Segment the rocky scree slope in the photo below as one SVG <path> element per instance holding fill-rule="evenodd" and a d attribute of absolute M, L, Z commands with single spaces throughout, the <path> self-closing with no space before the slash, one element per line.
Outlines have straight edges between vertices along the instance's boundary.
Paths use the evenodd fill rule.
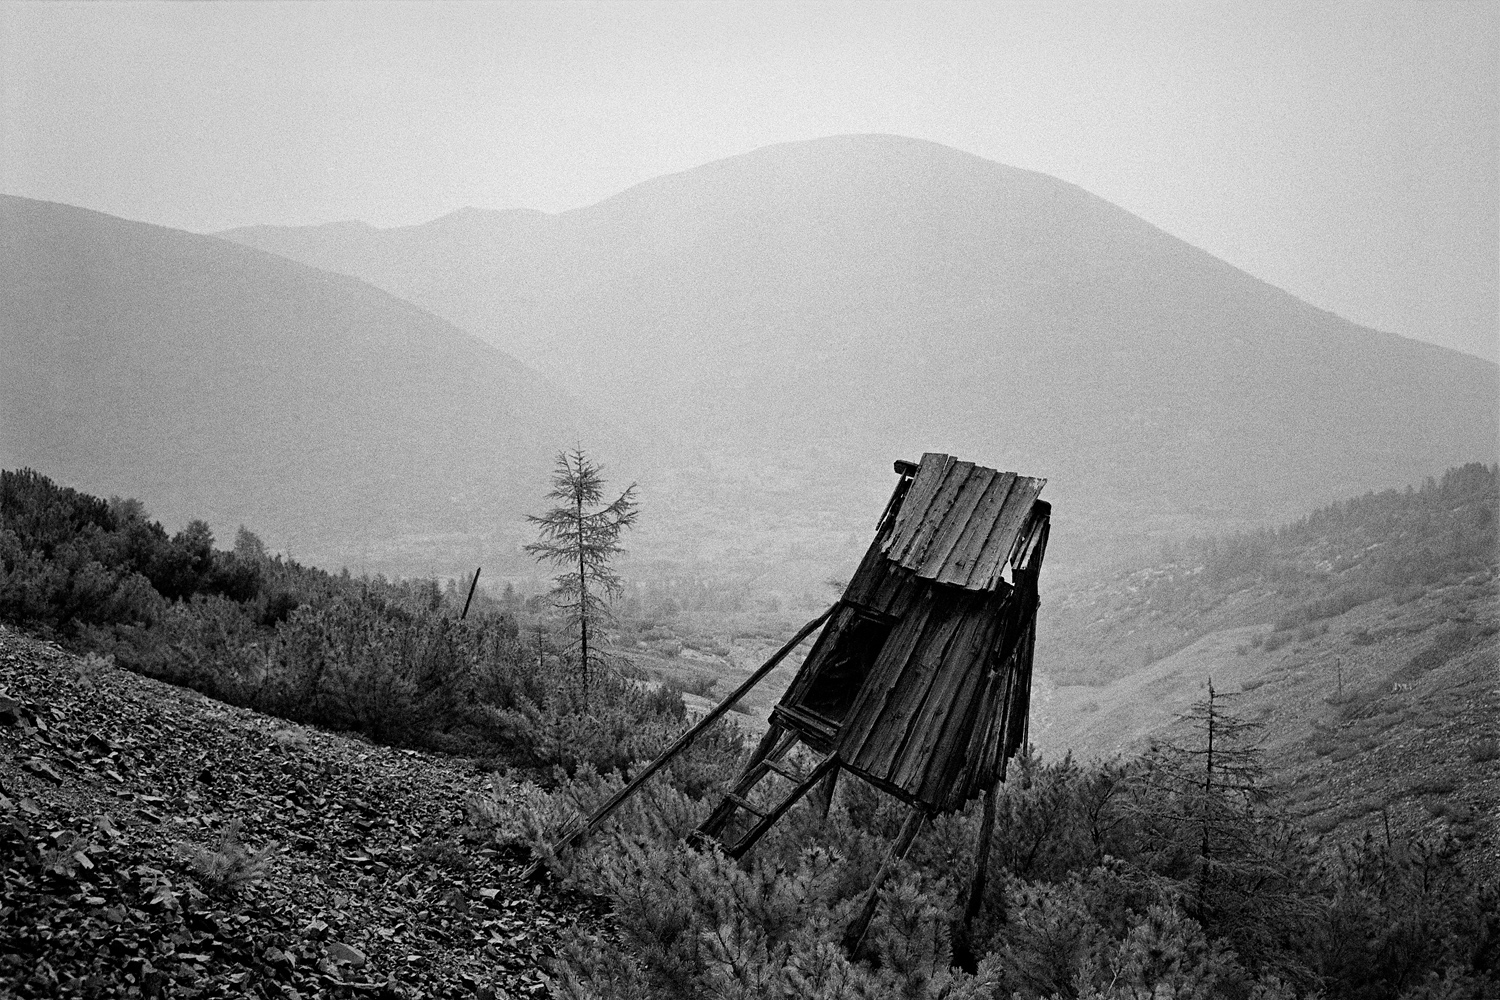
<path fill-rule="evenodd" d="M 28 997 L 80 996 L 443 997 L 503 998 L 545 995 L 544 966 L 558 928 L 580 920 L 581 906 L 519 879 L 519 862 L 467 840 L 465 799 L 486 781 L 464 762 L 375 745 L 287 723 L 148 679 L 0 626 L 0 994 Z M 219 849 L 231 827 L 253 860 L 240 866 L 244 879 L 215 878 L 201 858 Z"/>

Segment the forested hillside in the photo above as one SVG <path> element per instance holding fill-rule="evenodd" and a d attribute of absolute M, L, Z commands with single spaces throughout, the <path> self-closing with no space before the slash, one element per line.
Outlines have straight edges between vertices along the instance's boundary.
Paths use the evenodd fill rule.
<path fill-rule="evenodd" d="M 1194 572 L 1234 597 L 1236 580 L 1293 581 L 1286 622 L 1255 627 L 1263 656 L 1270 636 L 1292 633 L 1288 656 L 1315 646 L 1344 586 L 1371 605 L 1451 612 L 1457 631 L 1364 632 L 1372 648 L 1431 644 L 1404 666 L 1407 688 L 1370 687 L 1359 670 L 1305 742 L 1312 762 L 1287 782 L 1275 716 L 1260 712 L 1251 696 L 1297 697 L 1306 658 L 1265 682 L 1206 690 L 1145 752 L 1102 762 L 1024 752 L 998 792 L 989 881 L 970 920 L 962 916 L 981 823 L 977 807 L 933 820 L 882 891 L 869 936 L 850 952 L 838 943 L 904 818 L 897 803 L 852 778 L 841 782 L 826 814 L 805 802 L 779 822 L 743 866 L 681 843 L 724 789 L 745 747 L 734 728 L 719 728 L 666 770 L 580 851 L 555 857 L 548 845 L 566 824 L 619 788 L 633 765 L 657 753 L 685 724 L 681 692 L 606 673 L 586 687 L 516 601 L 482 601 L 460 622 L 457 588 L 324 573 L 266 553 L 249 530 L 223 551 L 200 521 L 171 536 L 128 501 L 100 501 L 28 471 L 0 473 L 0 619 L 53 635 L 89 658 L 67 662 L 0 635 L 5 666 L 0 770 L 6 911 L 33 915 L 6 940 L 15 955 L 47 956 L 45 964 L 0 963 L 20 996 L 147 982 L 164 995 L 200 995 L 204 987 L 458 995 L 494 980 L 577 1000 L 703 996 L 988 998 L 1307 997 L 1412 1000 L 1491 996 L 1500 982 L 1500 894 L 1493 862 L 1500 742 L 1482 735 L 1499 707 L 1473 666 L 1493 643 L 1495 467 L 1469 466 L 1413 491 L 1364 497 L 1250 541 L 1193 545 L 1218 570 Z M 260 766 L 265 727 L 251 715 L 213 714 L 229 732 L 197 739 L 194 777 L 145 753 L 132 735 L 143 700 L 200 729 L 199 713 L 125 681 L 120 667 L 194 687 L 219 699 L 389 743 L 468 756 L 495 775 L 480 787 L 435 758 L 446 795 L 463 792 L 462 819 L 418 786 L 424 758 L 356 754 L 321 734 L 316 739 L 362 790 L 333 809 L 287 777 L 311 773 L 295 732 Z M 96 771 L 186 837 L 172 856 L 170 833 L 89 817 Z M 272 839 L 316 850 L 307 795 L 327 836 L 359 849 L 312 874 Z M 551 888 L 525 895 L 498 859 L 532 854 L 547 866 Z M 1386 799 L 1350 782 L 1352 762 L 1417 777 Z M 220 803 L 219 772 L 235 774 L 238 804 L 195 817 L 195 803 Z M 1408 713 L 1392 702 L 1449 690 L 1461 698 Z M 123 964 L 100 963 L 87 942 L 117 936 Z M 100 686 L 84 738 L 74 688 Z M 497 880 L 476 894 L 451 885 L 463 870 Z M 418 824 L 382 809 L 439 810 Z M 1438 570 L 1398 569 L 1426 551 Z M 608 912 L 602 924 L 580 910 L 584 898 Z"/>

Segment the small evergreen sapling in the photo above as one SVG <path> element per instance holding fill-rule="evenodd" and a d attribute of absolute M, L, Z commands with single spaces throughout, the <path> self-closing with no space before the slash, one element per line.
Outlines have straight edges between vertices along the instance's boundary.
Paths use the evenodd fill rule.
<path fill-rule="evenodd" d="M 527 516 L 539 528 L 540 540 L 525 547 L 540 562 L 549 563 L 565 570 L 554 579 L 553 604 L 565 617 L 578 651 L 578 662 L 586 701 L 588 696 L 590 671 L 598 659 L 597 646 L 598 632 L 609 620 L 608 602 L 622 592 L 619 576 L 611 569 L 610 561 L 623 550 L 618 543 L 621 532 L 634 524 L 638 513 L 633 484 L 611 502 L 605 505 L 602 468 L 577 447 L 559 454 L 547 497 L 559 504 L 540 516 Z"/>

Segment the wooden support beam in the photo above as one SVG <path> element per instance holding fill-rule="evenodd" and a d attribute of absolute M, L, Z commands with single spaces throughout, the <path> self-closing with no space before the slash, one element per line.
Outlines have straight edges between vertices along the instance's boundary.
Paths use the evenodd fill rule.
<path fill-rule="evenodd" d="M 952 964 L 972 974 L 977 969 L 978 957 L 974 950 L 973 923 L 982 906 L 987 880 L 987 872 L 996 813 L 998 792 L 1003 781 L 1003 773 L 986 791 L 976 850 L 975 870 L 962 913 L 952 926 L 950 935 Z"/>
<path fill-rule="evenodd" d="M 965 934 L 981 908 L 987 880 L 987 871 L 996 816 L 997 799 L 1002 779 L 996 781 L 986 792 L 976 850 L 975 870 L 962 919 L 962 927 Z"/>
<path fill-rule="evenodd" d="M 475 592 L 482 567 L 478 567 L 473 577 L 463 609 L 460 617 L 460 621 L 465 619 Z"/>
<path fill-rule="evenodd" d="M 920 804 L 912 807 L 886 859 L 883 863 L 867 893 L 866 900 L 859 913 L 846 930 L 843 940 L 844 951 L 852 957 L 861 945 L 878 906 L 878 893 L 884 882 L 909 851 L 927 817 L 925 809 Z"/>
<path fill-rule="evenodd" d="M 840 768 L 836 766 L 829 771 L 815 791 L 815 802 L 821 819 L 826 819 L 832 803 L 836 788 Z"/>
<path fill-rule="evenodd" d="M 824 623 L 839 605 L 835 604 L 807 624 L 744 682 L 672 744 L 584 821 L 558 839 L 553 846 L 554 853 L 576 846 L 592 833 L 628 798 L 647 780 L 692 742 L 723 715 L 779 664 L 781 660 Z M 541 865 L 535 862 L 523 872 L 523 877 L 535 876 Z"/>

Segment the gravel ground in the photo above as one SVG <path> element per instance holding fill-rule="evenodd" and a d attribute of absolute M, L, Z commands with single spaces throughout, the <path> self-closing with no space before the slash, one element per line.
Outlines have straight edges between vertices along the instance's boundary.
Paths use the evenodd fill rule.
<path fill-rule="evenodd" d="M 0 626 L 0 994 L 21 996 L 520 997 L 546 995 L 546 965 L 560 929 L 588 917 L 586 906 L 519 879 L 522 862 L 464 840 L 465 799 L 488 781 L 469 762 L 391 748 L 284 722 L 67 653 L 55 645 Z M 237 829 L 241 867 L 255 874 L 254 856 L 269 849 L 256 877 L 217 879 L 191 857 L 195 847 L 230 859 L 238 849 L 219 850 L 229 829 Z"/>

